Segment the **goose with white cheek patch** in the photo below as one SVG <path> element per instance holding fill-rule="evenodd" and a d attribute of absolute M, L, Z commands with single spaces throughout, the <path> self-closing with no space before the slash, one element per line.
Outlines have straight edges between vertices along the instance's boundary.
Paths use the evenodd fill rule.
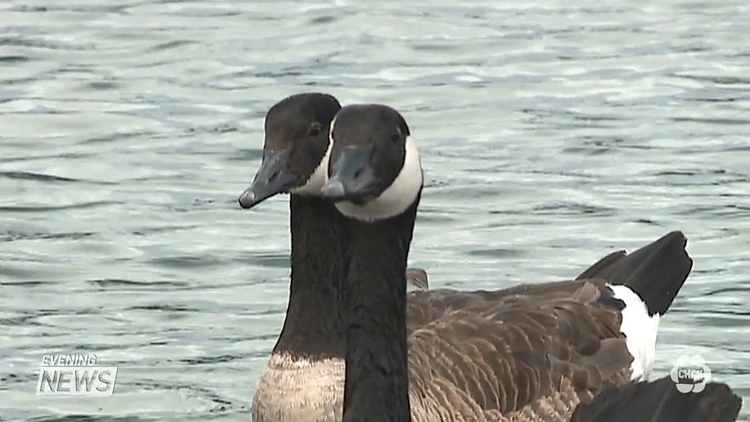
<path fill-rule="evenodd" d="M 291 245 L 291 278 L 288 306 L 283 326 L 253 399 L 253 421 L 260 422 L 299 421 L 340 421 L 343 400 L 345 315 L 341 294 L 342 271 L 339 244 L 339 214 L 332 204 L 318 197 L 324 181 L 324 168 L 320 165 L 329 148 L 329 128 L 331 120 L 341 107 L 336 97 L 321 93 L 303 93 L 288 97 L 271 107 L 265 118 L 265 138 L 262 163 L 251 186 L 238 198 L 241 208 L 249 209 L 280 193 L 289 193 Z M 428 285 L 426 271 L 411 267 L 404 273 L 418 289 L 426 289 Z"/>
<path fill-rule="evenodd" d="M 617 252 L 599 261 L 576 281 L 522 285 L 499 291 L 464 292 L 445 289 L 414 293 L 407 302 L 405 270 L 423 184 L 423 173 L 416 144 L 402 115 L 388 106 L 371 104 L 346 106 L 337 113 L 331 128 L 332 149 L 328 155 L 326 182 L 321 192 L 343 214 L 340 236 L 346 274 L 343 284 L 344 311 L 347 315 L 344 421 L 567 421 L 579 403 L 588 403 L 600 392 L 646 378 L 654 365 L 657 329 L 660 317 L 666 312 L 692 269 L 692 261 L 685 250 L 686 239 L 681 232 L 672 232 L 629 255 Z M 414 304 L 418 303 L 425 320 L 414 329 Z"/>
<path fill-rule="evenodd" d="M 342 262 L 338 239 L 340 215 L 332 204 L 319 198 L 324 179 L 325 166 L 321 165 L 329 149 L 330 122 L 341 107 L 337 99 L 330 95 L 321 93 L 304 93 L 290 96 L 273 106 L 267 114 L 265 124 L 264 158 L 252 185 L 240 196 L 239 203 L 244 208 L 251 208 L 280 193 L 290 193 L 291 275 L 289 304 L 283 328 L 255 393 L 252 412 L 255 421 L 340 421 L 343 399 L 344 367 L 344 315 L 341 293 Z M 447 312 L 485 302 L 503 294 L 512 294 L 526 290 L 542 295 L 568 294 L 579 287 L 568 282 L 521 286 L 498 292 L 459 292 L 444 290 L 408 294 L 407 319 L 410 330 L 418 328 Z M 660 240 L 628 256 L 622 250 L 606 256 L 584 272 L 579 278 L 601 277 L 624 282 L 651 258 L 670 253 L 659 249 L 664 242 Z M 418 289 L 427 289 L 426 271 L 411 267 L 407 272 L 407 280 Z M 673 253 L 683 253 L 684 242 L 669 244 Z"/>

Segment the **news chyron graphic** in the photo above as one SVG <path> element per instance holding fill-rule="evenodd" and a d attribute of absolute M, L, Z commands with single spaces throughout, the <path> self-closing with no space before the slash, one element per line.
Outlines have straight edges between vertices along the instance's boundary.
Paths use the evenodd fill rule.
<path fill-rule="evenodd" d="M 96 354 L 50 354 L 43 356 L 36 389 L 36 395 L 88 396 L 93 397 L 111 396 L 114 392 L 118 368 L 114 366 L 102 366 L 98 365 Z"/>

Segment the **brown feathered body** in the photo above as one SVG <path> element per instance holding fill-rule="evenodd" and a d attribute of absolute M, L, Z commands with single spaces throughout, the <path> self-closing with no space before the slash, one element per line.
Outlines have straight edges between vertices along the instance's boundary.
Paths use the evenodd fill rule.
<path fill-rule="evenodd" d="M 653 261 L 679 269 L 675 291 L 668 294 L 670 303 L 689 273 L 692 263 L 684 250 L 685 240 L 681 233 L 674 232 L 630 254 L 620 251 L 607 255 L 588 268 L 575 280 L 525 284 L 494 291 L 458 291 L 444 288 L 407 293 L 406 309 L 409 356 L 409 394 L 414 421 L 539 421 L 554 422 L 568 420 L 579 402 L 587 403 L 602 389 L 625 385 L 631 382 L 630 364 L 633 360 L 620 329 L 622 303 L 612 297 L 612 289 L 607 285 L 632 283 L 634 275 L 650 282 L 657 282 L 651 273 L 641 277 L 641 269 Z M 342 359 L 314 360 L 275 356 L 270 360 L 255 402 L 255 421 L 339 422 L 342 418 L 345 366 Z"/>
<path fill-rule="evenodd" d="M 413 331 L 408 337 L 409 353 L 409 397 L 414 421 L 529 421 L 568 421 L 579 402 L 588 402 L 602 389 L 630 383 L 632 357 L 628 352 L 625 339 L 620 332 L 620 306 L 611 300 L 613 293 L 604 280 L 582 280 L 575 282 L 529 286 L 526 293 L 514 291 L 487 293 L 485 298 L 463 309 L 451 312 Z M 419 301 L 418 294 L 409 309 L 414 309 Z"/>
<path fill-rule="evenodd" d="M 606 256 L 584 271 L 575 281 L 525 284 L 497 291 L 463 292 L 439 289 L 414 293 L 407 302 L 409 396 L 413 421 L 487 421 L 548 422 L 569 421 L 578 403 L 589 403 L 597 394 L 633 383 L 634 351 L 629 350 L 622 324 L 625 305 L 613 292 L 613 285 L 627 285 L 647 302 L 658 327 L 658 317 L 666 312 L 692 269 L 692 260 L 685 250 L 686 239 L 681 232 L 672 232 L 628 255 L 622 250 Z"/>

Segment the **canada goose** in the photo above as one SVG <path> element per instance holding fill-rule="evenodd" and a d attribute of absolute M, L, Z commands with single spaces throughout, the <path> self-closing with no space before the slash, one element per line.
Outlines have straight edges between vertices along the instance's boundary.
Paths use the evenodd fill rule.
<path fill-rule="evenodd" d="M 332 146 L 327 156 L 326 182 L 321 191 L 345 217 L 341 225 L 341 245 L 347 270 L 343 294 L 347 313 L 344 421 L 546 421 L 568 421 L 579 402 L 589 402 L 600 391 L 646 378 L 654 363 L 658 320 L 668 309 L 693 266 L 684 248 L 687 240 L 681 232 L 670 233 L 631 255 L 630 274 L 622 273 L 622 284 L 598 279 L 521 286 L 496 292 L 458 292 L 446 290 L 413 293 L 412 298 L 442 296 L 444 301 L 434 301 L 439 316 L 408 332 L 405 270 L 423 183 L 423 174 L 417 148 L 403 115 L 386 105 L 347 105 L 338 112 L 331 126 Z M 469 305 L 447 313 L 442 302 L 470 301 Z"/>
<path fill-rule="evenodd" d="M 673 380 L 667 376 L 652 382 L 638 382 L 614 388 L 601 392 L 589 404 L 580 404 L 572 414 L 571 422 L 735 422 L 741 409 L 742 399 L 733 393 L 729 386 L 723 383 L 708 382 L 703 390 L 699 392 L 682 393 L 678 391 Z"/>
<path fill-rule="evenodd" d="M 247 209 L 278 193 L 290 192 L 291 277 L 288 307 L 283 327 L 264 371 L 253 399 L 253 419 L 257 422 L 340 420 L 343 400 L 345 314 L 341 297 L 341 276 L 338 223 L 340 216 L 332 205 L 318 196 L 323 182 L 321 162 L 328 149 L 330 122 L 341 107 L 337 99 L 327 94 L 307 93 L 288 97 L 271 107 L 265 118 L 265 138 L 263 160 L 252 185 L 239 198 L 240 207 Z M 417 289 L 426 289 L 428 285 L 427 274 L 423 269 L 411 268 L 404 273 Z"/>
<path fill-rule="evenodd" d="M 337 286 L 328 275 L 338 256 L 338 246 L 333 238 L 338 239 L 333 221 L 340 214 L 327 201 L 317 201 L 310 195 L 319 194 L 324 181 L 323 148 L 320 138 L 306 135 L 305 128 L 312 128 L 319 122 L 328 135 L 332 109 L 340 109 L 339 101 L 326 93 L 305 93 L 290 96 L 273 106 L 266 117 L 266 138 L 264 159 L 252 186 L 241 195 L 239 202 L 243 208 L 250 208 L 278 193 L 293 190 L 290 200 L 292 241 L 292 281 L 289 310 L 282 333 L 262 377 L 253 402 L 253 413 L 255 421 L 340 421 L 343 398 L 343 327 L 340 335 L 298 332 L 309 327 L 305 321 L 318 316 L 317 304 L 336 295 L 329 291 Z M 525 292 L 539 297 L 571 294 L 579 288 L 578 284 L 566 282 L 522 285 L 496 292 L 460 292 L 449 290 L 434 290 L 426 294 L 414 293 L 408 295 L 407 320 L 411 329 L 418 328 L 447 312 L 484 303 L 502 296 Z M 657 264 L 666 259 L 686 259 L 674 271 L 684 271 L 683 280 L 690 271 L 689 259 L 684 251 L 685 243 L 679 235 L 673 235 L 675 241 L 665 244 L 661 239 L 630 254 L 620 251 L 609 254 L 584 271 L 578 278 L 603 278 L 613 283 L 623 284 L 648 268 L 650 261 Z M 305 351 L 301 343 L 319 341 L 334 350 L 337 343 L 341 355 L 323 359 L 308 353 L 308 360 L 289 357 L 302 355 Z M 418 288 L 427 289 L 427 275 L 422 269 L 407 269 L 407 280 Z M 314 293 L 316 288 L 305 283 L 321 283 L 317 288 L 327 293 L 323 300 L 301 301 L 307 293 Z M 340 324 L 340 314 L 332 311 L 319 315 L 321 319 L 328 318 L 330 324 Z M 303 188 L 288 188 L 305 182 Z M 292 345 L 290 339 L 297 339 Z"/>

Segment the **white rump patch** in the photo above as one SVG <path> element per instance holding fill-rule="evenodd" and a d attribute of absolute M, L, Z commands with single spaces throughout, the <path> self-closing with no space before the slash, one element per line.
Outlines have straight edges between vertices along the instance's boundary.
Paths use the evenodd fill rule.
<path fill-rule="evenodd" d="M 655 363 L 656 344 L 660 315 L 656 314 L 649 316 L 646 304 L 637 293 L 627 286 L 623 285 L 607 285 L 614 291 L 614 297 L 621 300 L 625 303 L 625 307 L 622 311 L 622 323 L 620 329 L 621 333 L 625 334 L 627 347 L 634 360 L 631 365 L 632 372 L 631 381 L 647 380 Z"/>
<path fill-rule="evenodd" d="M 381 220 L 395 216 L 404 212 L 415 200 L 422 187 L 423 175 L 420 158 L 416 144 L 412 137 L 408 136 L 405 141 L 405 154 L 403 167 L 394 181 L 380 196 L 363 205 L 357 205 L 347 201 L 340 202 L 336 204 L 337 209 L 343 214 L 349 217 L 365 221 Z M 327 173 L 324 178 L 328 179 Z"/>

